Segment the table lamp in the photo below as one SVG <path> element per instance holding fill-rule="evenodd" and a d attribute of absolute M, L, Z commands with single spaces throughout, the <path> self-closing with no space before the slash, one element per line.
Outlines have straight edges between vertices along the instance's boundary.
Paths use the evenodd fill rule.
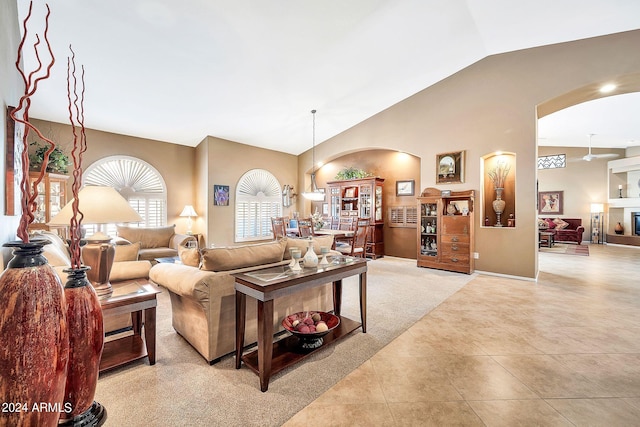
<path fill-rule="evenodd" d="M 95 224 L 100 226 L 104 224 L 141 222 L 142 218 L 129 204 L 127 200 L 112 187 L 100 186 L 84 186 L 78 194 L 79 204 L 79 211 L 83 215 L 82 224 Z M 82 247 L 82 258 L 83 264 L 91 268 L 87 273 L 87 277 L 95 289 L 100 300 L 108 299 L 113 293 L 109 278 L 115 255 L 115 245 L 111 242 L 111 238 L 102 231 L 99 231 L 85 239 L 88 243 Z M 73 215 L 72 204 L 74 200 L 70 200 L 59 213 L 52 218 L 48 224 L 53 225 L 69 225 Z"/>
<path fill-rule="evenodd" d="M 188 226 L 187 232 L 188 236 L 193 234 L 192 229 L 192 221 L 191 217 L 197 217 L 197 214 L 194 209 L 192 205 L 185 205 L 184 209 L 183 210 L 179 216 L 182 217 L 188 217 L 187 228 Z"/>

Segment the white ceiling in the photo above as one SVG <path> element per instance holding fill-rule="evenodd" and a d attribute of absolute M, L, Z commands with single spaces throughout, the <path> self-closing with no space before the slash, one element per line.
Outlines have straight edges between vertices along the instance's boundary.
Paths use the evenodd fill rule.
<path fill-rule="evenodd" d="M 316 108 L 316 141 L 320 143 L 488 55 L 640 28 L 640 3 L 636 0 L 353 0 L 180 0 L 60 0 L 51 2 L 50 37 L 56 59 L 51 79 L 41 82 L 33 102 L 30 116 L 67 124 L 66 65 L 71 43 L 78 63 L 86 69 L 85 124 L 88 128 L 193 146 L 209 135 L 298 155 L 312 146 L 310 110 Z M 566 132 L 568 138 L 591 133 L 610 132 L 576 125 L 572 128 L 541 124 L 541 135 L 550 143 Z M 36 0 L 30 29 L 43 30 L 43 0 Z M 615 137 L 640 140 L 640 132 L 635 129 Z M 26 0 L 18 0 L 20 18 L 26 17 Z M 26 70 L 33 70 L 33 55 L 26 57 Z"/>

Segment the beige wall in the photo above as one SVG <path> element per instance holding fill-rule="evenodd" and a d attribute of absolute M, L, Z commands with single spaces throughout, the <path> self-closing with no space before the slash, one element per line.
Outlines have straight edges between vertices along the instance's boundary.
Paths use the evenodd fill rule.
<path fill-rule="evenodd" d="M 23 91 L 23 87 L 18 73 L 14 65 L 20 36 L 17 15 L 17 6 L 15 1 L 1 1 L 0 6 L 0 27 L 2 31 L 0 38 L 0 96 L 2 100 L 2 107 L 0 123 L 0 146 L 3 160 L 0 164 L 0 186 L 2 193 L 0 200 L 0 242 L 5 242 L 16 239 L 16 233 L 19 222 L 19 216 L 6 216 L 5 192 L 6 184 L 5 180 L 6 176 L 5 158 L 6 142 L 5 112 L 8 105 L 16 106 Z M 19 212 L 19 206 L 15 207 Z"/>
<path fill-rule="evenodd" d="M 208 217 L 208 223 L 206 228 L 207 240 L 207 245 L 226 246 L 235 244 L 234 239 L 234 225 L 235 217 L 234 212 L 235 196 L 238 180 L 248 171 L 252 169 L 263 169 L 273 174 L 280 183 L 281 187 L 286 184 L 294 185 L 297 180 L 297 156 L 276 151 L 263 149 L 235 142 L 213 137 L 207 137 L 197 149 L 199 155 L 206 155 L 207 160 L 206 169 L 206 193 Z M 230 189 L 230 199 L 229 206 L 213 206 L 213 185 L 228 185 Z M 290 215 L 294 208 L 284 209 L 284 215 Z M 203 179 L 205 174 L 198 174 L 199 179 Z M 197 186 L 202 189 L 202 183 L 198 182 Z M 205 168 L 204 163 L 198 167 Z M 202 159 L 198 158 L 199 165 Z"/>
<path fill-rule="evenodd" d="M 608 159 L 594 160 L 588 162 L 580 160 L 587 152 L 587 148 L 563 147 L 539 147 L 539 155 L 543 156 L 559 154 L 567 154 L 567 164 L 566 168 L 538 170 L 539 191 L 563 191 L 564 202 L 563 213 L 560 217 L 575 218 L 581 218 L 585 227 L 584 240 L 590 240 L 590 203 L 603 203 L 607 212 L 606 205 L 609 197 L 607 184 L 608 174 L 607 163 Z M 592 149 L 593 154 L 614 153 L 623 158 L 625 154 L 625 149 Z M 552 215 L 540 215 L 546 217 Z"/>
<path fill-rule="evenodd" d="M 499 150 L 513 152 L 517 157 L 516 208 L 516 229 L 483 228 L 479 226 L 480 216 L 476 215 L 476 237 L 475 246 L 480 258 L 476 260 L 476 270 L 533 278 L 537 276 L 536 181 L 537 177 L 536 110 L 537 105 L 583 86 L 606 82 L 640 71 L 640 58 L 637 54 L 637 47 L 640 43 L 640 30 L 603 37 L 525 50 L 488 57 L 374 116 L 316 147 L 316 160 L 325 161 L 345 153 L 368 148 L 386 148 L 409 152 L 421 158 L 421 187 L 435 186 L 435 154 L 446 151 L 467 150 L 466 180 L 464 184 L 439 186 L 451 190 L 480 189 L 480 157 Z M 299 173 L 301 180 L 308 171 L 311 155 L 308 151 L 300 156 Z"/>
<path fill-rule="evenodd" d="M 384 246 L 386 255 L 408 258 L 416 258 L 416 250 L 417 240 L 415 228 L 389 228 L 388 223 L 388 207 L 393 206 L 417 205 L 416 198 L 420 193 L 420 158 L 404 153 L 400 153 L 394 150 L 366 150 L 342 156 L 331 161 L 319 168 L 316 173 L 316 181 L 319 187 L 327 189 L 327 181 L 334 181 L 337 173 L 343 168 L 353 166 L 385 179 L 383 191 L 384 216 L 385 220 L 384 231 Z M 397 180 L 415 180 L 415 196 L 396 196 L 395 185 Z M 310 213 L 310 205 L 301 201 L 301 207 L 307 209 L 305 215 Z"/>
<path fill-rule="evenodd" d="M 176 224 L 176 232 L 186 233 L 187 225 L 187 219 L 178 217 L 185 204 L 194 204 L 196 191 L 194 186 L 195 152 L 194 148 L 152 140 L 87 129 L 87 150 L 83 159 L 84 170 L 96 161 L 108 156 L 121 155 L 134 157 L 146 162 L 158 170 L 165 182 L 167 189 L 167 224 Z M 66 152 L 70 152 L 72 138 L 70 125 L 49 122 L 33 119 L 34 124 L 44 132 L 53 135 L 59 141 L 63 141 L 59 144 Z M 85 117 L 90 118 L 91 112 L 85 110 Z"/>

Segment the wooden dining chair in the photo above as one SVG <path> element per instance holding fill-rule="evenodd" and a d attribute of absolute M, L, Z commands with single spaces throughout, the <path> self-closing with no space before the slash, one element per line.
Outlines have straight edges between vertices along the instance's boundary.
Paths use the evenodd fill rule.
<path fill-rule="evenodd" d="M 331 216 L 331 229 L 336 230 L 340 229 L 339 228 L 339 217 L 337 217 L 333 216 L 332 218 Z"/>
<path fill-rule="evenodd" d="M 354 227 L 355 223 L 353 219 L 354 218 L 349 217 L 347 218 L 340 218 L 339 220 L 338 229 L 341 230 L 350 231 L 354 230 Z"/>
<path fill-rule="evenodd" d="M 284 238 L 286 235 L 286 225 L 285 221 L 283 217 L 272 217 L 271 219 L 273 235 L 274 235 L 274 240 L 281 239 L 279 238 Z"/>
<path fill-rule="evenodd" d="M 370 223 L 369 219 L 360 219 L 356 222 L 354 234 L 349 243 L 340 245 L 336 245 L 335 249 L 343 254 L 365 258 Z"/>
<path fill-rule="evenodd" d="M 298 222 L 299 237 L 310 237 L 314 235 L 314 229 L 313 222 L 311 218 L 306 218 L 304 219 L 299 219 Z"/>

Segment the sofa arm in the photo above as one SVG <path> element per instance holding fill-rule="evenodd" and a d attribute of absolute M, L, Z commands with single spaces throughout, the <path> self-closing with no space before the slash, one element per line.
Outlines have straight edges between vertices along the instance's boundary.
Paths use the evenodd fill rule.
<path fill-rule="evenodd" d="M 149 272 L 151 268 L 151 263 L 146 260 L 140 260 L 138 261 L 124 261 L 114 262 L 109 278 L 111 282 L 143 278 L 149 278 Z"/>
<path fill-rule="evenodd" d="M 179 246 L 186 246 L 186 242 L 191 241 L 198 243 L 196 237 L 192 235 L 180 234 L 174 234 L 171 238 L 169 242 L 169 246 L 171 249 L 178 250 Z"/>

